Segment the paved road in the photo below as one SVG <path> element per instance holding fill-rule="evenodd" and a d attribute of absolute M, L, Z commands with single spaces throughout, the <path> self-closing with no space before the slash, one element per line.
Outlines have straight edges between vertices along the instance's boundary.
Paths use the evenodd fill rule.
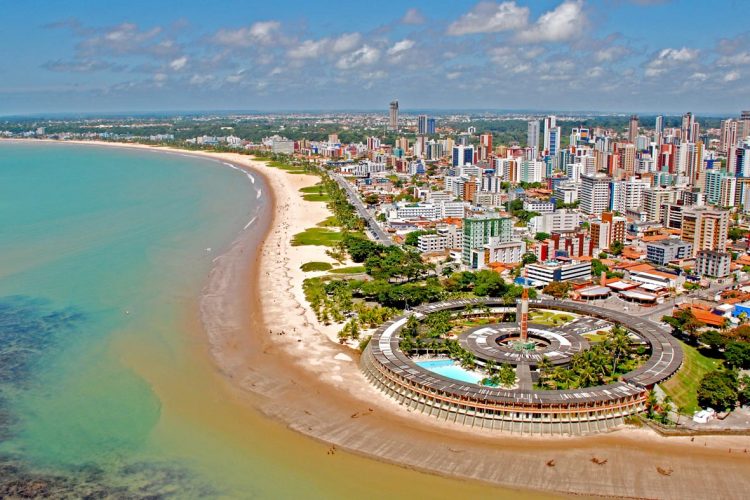
<path fill-rule="evenodd" d="M 339 185 L 345 191 L 350 202 L 355 208 L 360 217 L 364 219 L 370 231 L 378 242 L 386 246 L 392 246 L 394 243 L 389 236 L 376 221 L 374 217 L 366 208 L 360 197 L 358 192 L 353 185 L 344 179 L 340 174 L 333 172 L 328 173 Z"/>

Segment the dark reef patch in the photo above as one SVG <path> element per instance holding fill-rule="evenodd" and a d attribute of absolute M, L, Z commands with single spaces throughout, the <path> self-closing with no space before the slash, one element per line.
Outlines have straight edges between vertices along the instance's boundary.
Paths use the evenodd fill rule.
<path fill-rule="evenodd" d="M 0 455 L 0 498 L 118 498 L 215 497 L 220 493 L 212 487 L 201 484 L 187 468 L 171 463 L 129 463 L 105 470 L 94 464 L 67 470 L 41 470 L 23 456 Z M 44 353 L 63 346 L 66 338 L 76 333 L 87 321 L 87 315 L 75 307 L 55 308 L 50 301 L 26 296 L 0 296 L 0 441 L 12 438 L 15 424 L 23 420 L 23 416 L 13 413 L 11 397 L 29 387 L 37 363 L 42 362 Z"/>

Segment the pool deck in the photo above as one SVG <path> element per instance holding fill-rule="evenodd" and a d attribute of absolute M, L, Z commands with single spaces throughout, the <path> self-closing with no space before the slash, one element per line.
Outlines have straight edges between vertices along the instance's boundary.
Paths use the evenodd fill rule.
<path fill-rule="evenodd" d="M 651 356 L 641 367 L 622 376 L 620 381 L 611 384 L 581 389 L 563 390 L 533 390 L 523 383 L 521 388 L 512 390 L 467 384 L 435 374 L 418 366 L 399 349 L 399 332 L 411 314 L 421 317 L 431 313 L 446 310 L 464 310 L 468 307 L 478 307 L 488 306 L 497 310 L 515 311 L 515 305 L 506 303 L 499 299 L 464 299 L 452 301 L 428 304 L 414 308 L 412 312 L 385 323 L 374 334 L 367 348 L 377 364 L 397 377 L 430 391 L 451 394 L 458 398 L 477 400 L 496 405 L 513 404 L 541 406 L 584 405 L 605 405 L 611 401 L 639 397 L 655 384 L 670 377 L 679 369 L 683 359 L 681 347 L 665 328 L 653 322 L 640 318 L 590 305 L 564 301 L 536 300 L 530 301 L 531 309 L 548 309 L 572 312 L 621 324 L 635 333 L 651 346 Z"/>

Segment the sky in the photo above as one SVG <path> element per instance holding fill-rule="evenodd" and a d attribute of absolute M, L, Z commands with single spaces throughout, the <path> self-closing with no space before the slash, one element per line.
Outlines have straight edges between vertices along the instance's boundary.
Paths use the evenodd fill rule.
<path fill-rule="evenodd" d="M 121 2 L 77 0 L 0 0 L 0 114 L 253 110 L 262 111 L 385 109 L 395 97 L 403 109 L 543 110 L 737 114 L 750 106 L 750 29 L 746 21 L 747 0 L 531 0 L 500 1 L 392 0 L 291 2 L 287 0 L 255 1 L 130 0 Z"/>

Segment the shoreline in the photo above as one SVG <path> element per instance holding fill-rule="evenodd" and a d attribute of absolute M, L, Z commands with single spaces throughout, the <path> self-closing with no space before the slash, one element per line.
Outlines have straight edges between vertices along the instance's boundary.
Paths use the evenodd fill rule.
<path fill-rule="evenodd" d="M 300 263 L 311 254 L 310 247 L 290 247 L 291 236 L 311 225 L 309 220 L 318 214 L 313 207 L 322 203 L 303 201 L 295 183 L 311 182 L 318 177 L 292 175 L 244 155 L 229 153 L 210 153 L 142 145 L 88 141 L 49 141 L 45 142 L 145 149 L 226 161 L 262 177 L 271 197 L 257 226 L 262 228 L 260 236 L 244 230 L 214 262 L 201 298 L 201 315 L 215 364 L 230 384 L 252 395 L 253 404 L 265 415 L 285 423 L 289 428 L 353 453 L 425 472 L 508 487 L 573 494 L 642 497 L 676 497 L 729 496 L 748 484 L 750 438 L 744 437 L 664 438 L 646 429 L 626 429 L 595 436 L 550 438 L 521 437 L 448 425 L 430 417 L 408 411 L 369 385 L 359 370 L 356 353 L 331 341 L 316 325 L 301 297 Z M 589 462 L 593 456 L 609 460 L 603 467 Z M 656 467 L 674 470 L 669 477 L 657 473 Z M 261 252 L 254 251 L 262 240 Z"/>

